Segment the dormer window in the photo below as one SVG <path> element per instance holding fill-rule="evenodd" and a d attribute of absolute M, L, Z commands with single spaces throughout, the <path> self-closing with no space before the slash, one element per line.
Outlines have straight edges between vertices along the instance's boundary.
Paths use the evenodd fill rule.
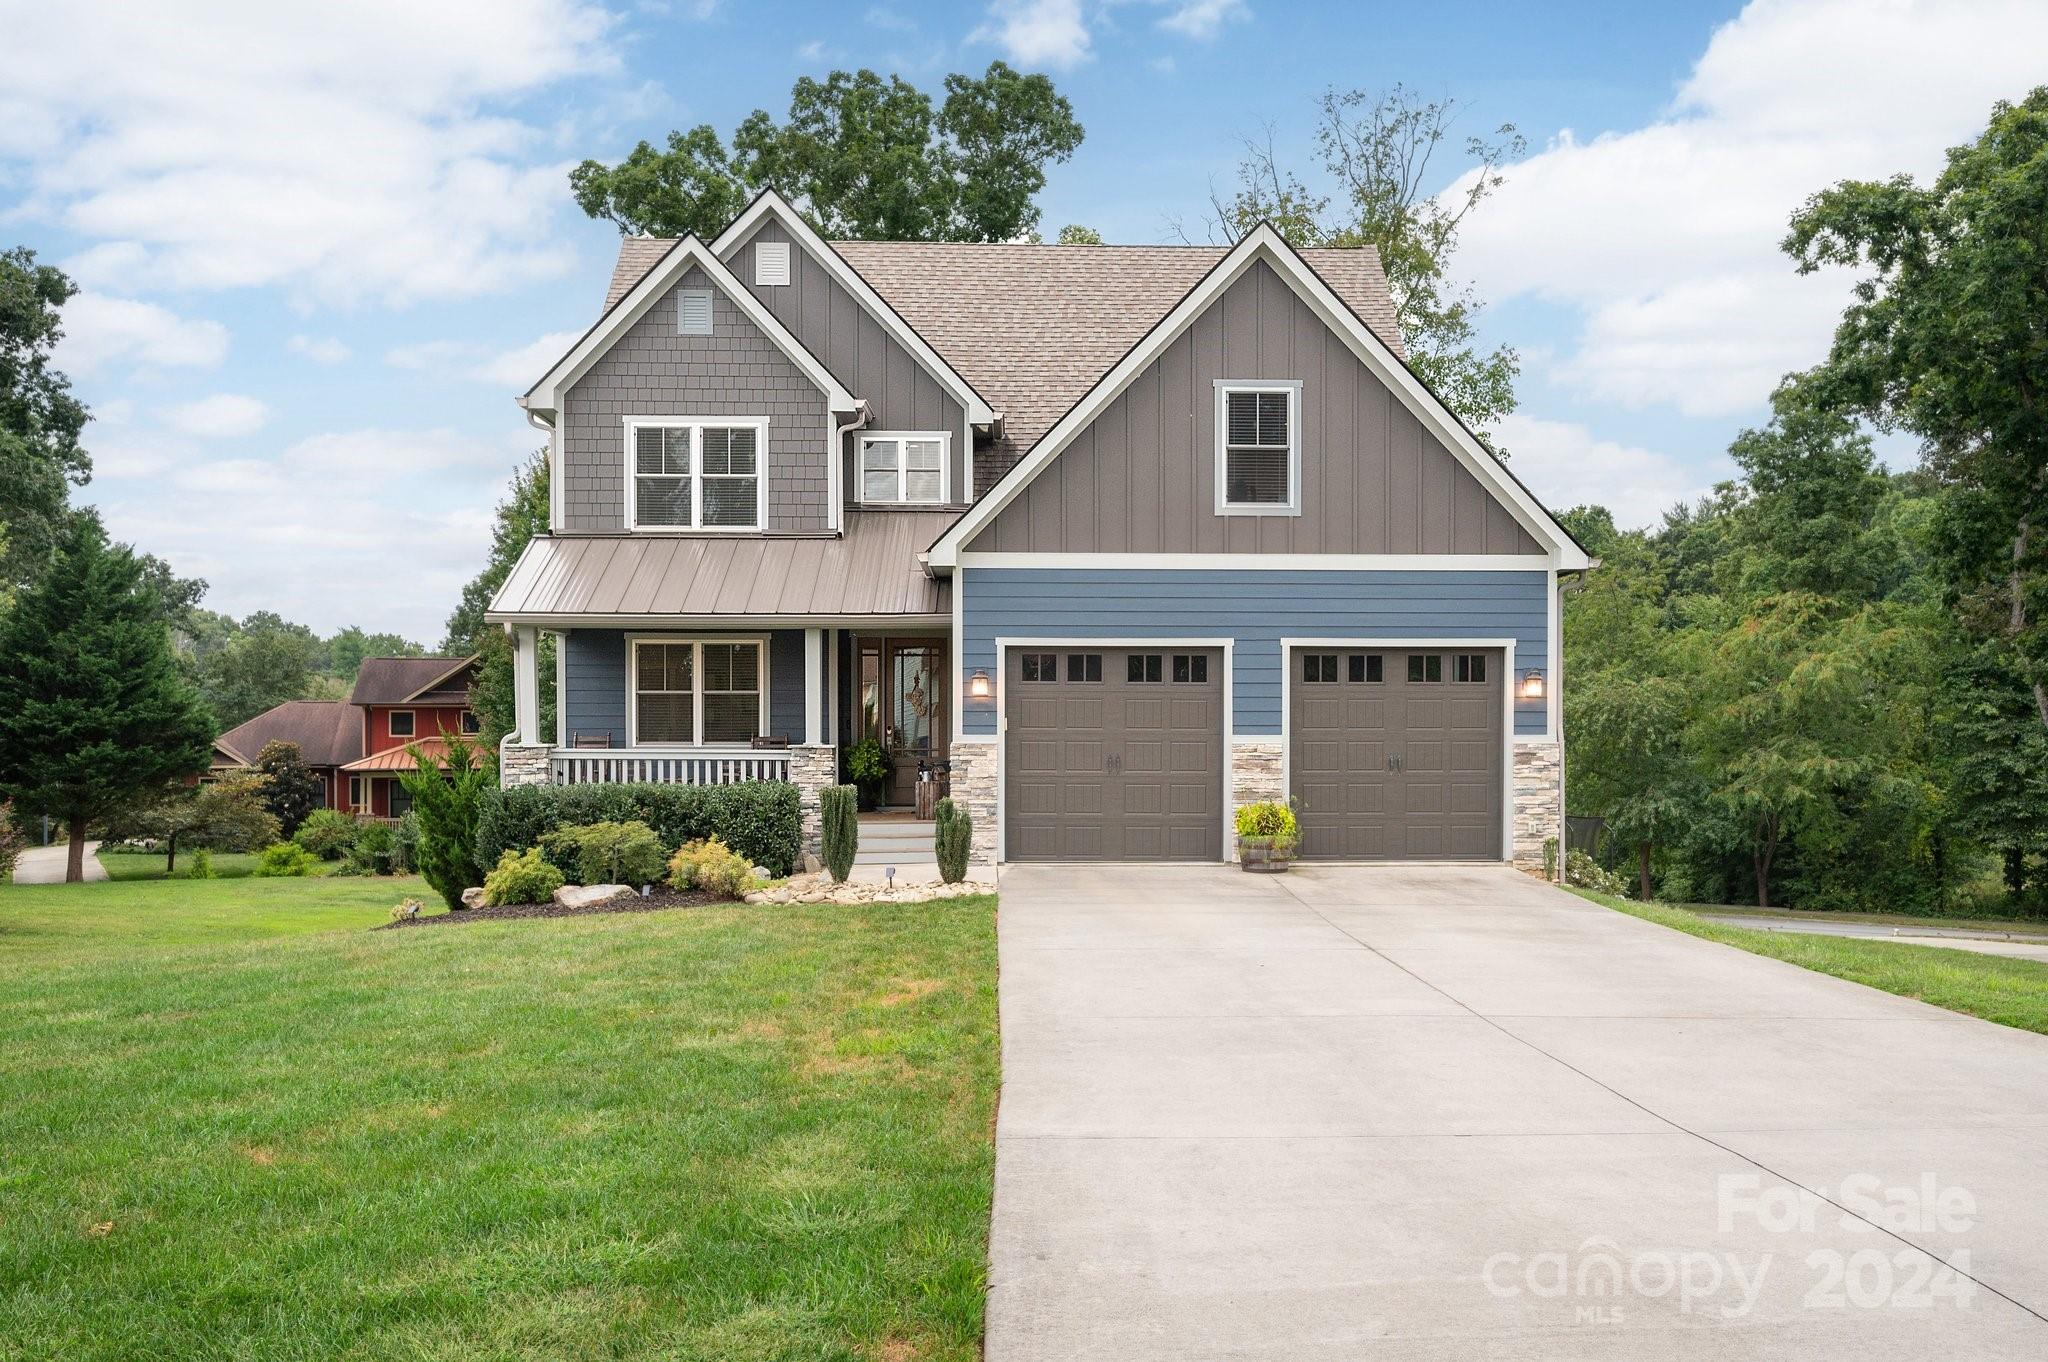
<path fill-rule="evenodd" d="M 1219 515 L 1300 514 L 1300 382 L 1216 381 L 1216 510 Z"/>
<path fill-rule="evenodd" d="M 628 529 L 733 531 L 760 529 L 764 522 L 762 453 L 766 440 L 766 421 L 673 421 L 628 417 L 626 431 L 630 474 L 627 519 Z"/>
<path fill-rule="evenodd" d="M 948 436 L 944 432 L 877 432 L 861 436 L 859 462 L 861 502 L 871 504 L 942 504 L 947 498 Z"/>

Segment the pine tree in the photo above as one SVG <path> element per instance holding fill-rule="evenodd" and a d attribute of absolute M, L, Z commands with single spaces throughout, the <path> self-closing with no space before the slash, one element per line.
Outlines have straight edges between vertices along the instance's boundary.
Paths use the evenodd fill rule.
<path fill-rule="evenodd" d="M 109 543 L 96 517 L 82 512 L 70 517 L 48 571 L 22 594 L 0 627 L 0 793 L 26 812 L 49 814 L 67 824 L 70 840 L 67 882 L 81 882 L 87 826 L 136 804 L 161 798 L 175 783 L 205 771 L 214 727 L 201 699 L 175 666 L 163 604 L 132 551 Z"/>

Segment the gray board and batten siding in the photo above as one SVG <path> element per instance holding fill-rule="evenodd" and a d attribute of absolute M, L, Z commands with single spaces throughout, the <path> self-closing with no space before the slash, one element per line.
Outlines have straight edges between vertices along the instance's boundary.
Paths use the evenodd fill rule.
<path fill-rule="evenodd" d="M 1232 284 L 965 547 L 970 552 L 1285 553 L 1543 555 L 1544 549 L 1516 519 L 1345 345 L 1270 266 L 1260 261 Z M 1301 514 L 1219 517 L 1215 512 L 1215 382 L 1237 380 L 1301 381 Z"/>
<path fill-rule="evenodd" d="M 670 291 L 624 333 L 561 398 L 562 532 L 616 533 L 625 529 L 626 467 L 624 418 L 644 416 L 766 418 L 766 530 L 778 532 L 824 532 L 830 529 L 828 466 L 824 458 L 832 426 L 825 396 L 802 370 L 693 264 Z M 713 289 L 713 329 L 710 335 L 678 335 L 676 289 Z"/>
<path fill-rule="evenodd" d="M 728 250 L 723 259 L 755 297 L 854 394 L 868 401 L 872 416 L 866 428 L 877 431 L 945 432 L 951 435 L 949 481 L 954 505 L 965 504 L 969 433 L 964 431 L 965 413 L 957 399 L 778 221 L 770 215 L 742 242 Z M 757 285 L 753 246 L 762 241 L 789 243 L 790 273 L 787 285 Z M 844 486 L 849 505 L 859 497 L 859 484 L 850 462 L 857 434 L 848 436 Z"/>

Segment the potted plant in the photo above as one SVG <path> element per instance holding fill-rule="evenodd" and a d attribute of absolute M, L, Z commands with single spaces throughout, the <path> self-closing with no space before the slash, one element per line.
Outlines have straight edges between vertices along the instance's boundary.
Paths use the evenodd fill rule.
<path fill-rule="evenodd" d="M 1246 804 L 1237 810 L 1235 820 L 1240 864 L 1247 873 L 1284 873 L 1295 856 L 1299 837 L 1297 819 L 1288 804 L 1269 801 Z"/>
<path fill-rule="evenodd" d="M 880 792 L 890 773 L 890 759 L 881 744 L 871 735 L 850 746 L 846 755 L 846 773 L 848 782 L 857 787 L 861 811 L 871 811 L 878 807 Z"/>

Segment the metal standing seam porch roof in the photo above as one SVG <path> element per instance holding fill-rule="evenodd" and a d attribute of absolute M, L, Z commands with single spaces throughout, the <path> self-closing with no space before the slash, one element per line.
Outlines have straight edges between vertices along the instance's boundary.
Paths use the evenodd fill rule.
<path fill-rule="evenodd" d="M 739 537 L 631 533 L 535 537 L 487 609 L 486 618 L 497 622 L 597 616 L 616 619 L 727 616 L 755 617 L 950 616 L 950 584 L 925 573 L 919 556 L 955 518 L 955 511 L 847 511 L 842 536 Z"/>

